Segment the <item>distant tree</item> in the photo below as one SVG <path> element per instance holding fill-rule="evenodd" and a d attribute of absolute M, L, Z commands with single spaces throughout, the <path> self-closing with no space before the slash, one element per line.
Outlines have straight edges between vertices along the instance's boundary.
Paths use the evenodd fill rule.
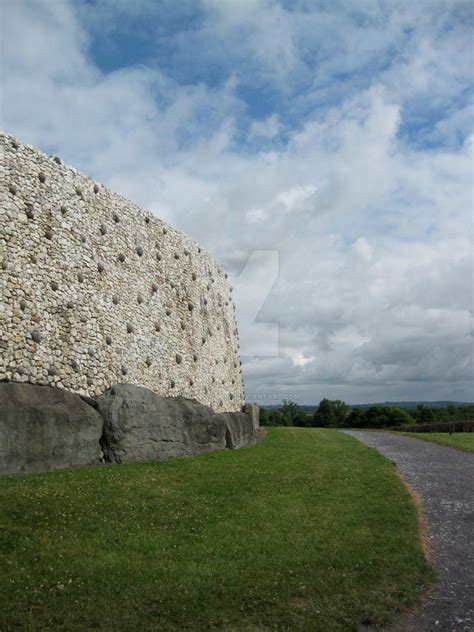
<path fill-rule="evenodd" d="M 376 405 L 372 406 L 365 410 L 363 422 L 364 422 L 363 427 L 372 428 L 381 428 L 390 426 L 390 418 L 388 414 L 388 407 L 380 406 Z"/>
<path fill-rule="evenodd" d="M 398 407 L 382 406 L 372 406 L 365 410 L 364 409 L 354 408 L 347 417 L 346 423 L 348 427 L 357 427 L 378 428 L 417 423 L 423 424 L 428 423 L 460 421 L 474 420 L 474 406 L 457 406 L 449 405 L 444 407 L 434 408 L 419 403 L 414 409 L 403 409 Z"/>
<path fill-rule="evenodd" d="M 357 408 L 353 408 L 349 414 L 346 420 L 346 427 L 353 427 L 357 428 L 359 427 L 363 427 L 364 413 L 363 409 Z"/>
<path fill-rule="evenodd" d="M 427 407 L 423 404 L 418 404 L 415 411 L 413 411 L 413 416 L 415 420 L 419 423 L 431 423 L 435 421 L 435 415 L 432 408 Z"/>
<path fill-rule="evenodd" d="M 288 415 L 284 414 L 281 410 L 276 410 L 278 411 L 274 411 L 275 424 L 273 425 L 282 426 L 293 426 L 293 420 Z"/>
<path fill-rule="evenodd" d="M 260 406 L 259 411 L 259 419 L 260 425 L 265 426 L 271 425 L 267 422 L 269 422 L 269 411 L 266 409 Z"/>
<path fill-rule="evenodd" d="M 397 407 L 392 407 L 389 412 L 390 422 L 390 426 L 396 426 L 400 425 L 413 424 L 414 420 L 408 411 Z"/>
<path fill-rule="evenodd" d="M 343 401 L 339 400 L 334 400 L 331 402 L 333 408 L 335 420 L 335 427 L 345 427 L 347 417 L 349 412 L 349 408 L 347 404 Z"/>
<path fill-rule="evenodd" d="M 297 425 L 294 423 L 298 416 L 299 412 L 298 406 L 294 401 L 284 399 L 283 404 L 281 408 L 281 413 L 292 423 L 286 425 Z"/>
<path fill-rule="evenodd" d="M 325 421 L 322 415 L 320 415 L 319 408 L 315 410 L 312 416 L 312 426 L 315 427 L 325 427 Z"/>
<path fill-rule="evenodd" d="M 335 425 L 335 414 L 332 402 L 325 398 L 320 401 L 318 409 L 313 415 L 313 427 L 327 427 Z"/>
<path fill-rule="evenodd" d="M 407 411 L 397 407 L 381 406 L 370 406 L 363 414 L 361 421 L 361 427 L 374 428 L 386 428 L 400 425 L 413 423 L 413 419 Z"/>
<path fill-rule="evenodd" d="M 294 426 L 303 427 L 311 427 L 312 425 L 312 415 L 304 412 L 299 409 L 297 414 L 293 420 L 293 424 Z"/>

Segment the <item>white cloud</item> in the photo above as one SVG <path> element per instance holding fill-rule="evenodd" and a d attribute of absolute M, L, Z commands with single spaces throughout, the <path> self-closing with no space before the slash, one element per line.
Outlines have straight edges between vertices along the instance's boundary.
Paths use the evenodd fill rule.
<path fill-rule="evenodd" d="M 249 224 L 259 223 L 265 220 L 267 216 L 267 214 L 263 209 L 259 208 L 254 208 L 249 210 L 246 214 L 246 218 Z"/>
<path fill-rule="evenodd" d="M 243 2 L 222 2 L 218 0 L 205 0 L 203 4 L 211 11 L 208 17 L 208 25 L 218 33 L 220 38 L 225 39 L 230 45 L 233 55 L 254 59 L 259 67 L 263 68 L 266 73 L 270 72 L 278 76 L 285 76 L 296 66 L 298 55 L 295 45 L 293 25 L 288 12 L 281 7 L 279 3 L 266 0 L 247 0 Z"/>
<path fill-rule="evenodd" d="M 278 116 L 274 114 L 263 120 L 258 120 L 253 122 L 250 127 L 248 135 L 249 140 L 253 140 L 259 138 L 268 139 L 272 139 L 280 133 L 281 125 Z"/>
<path fill-rule="evenodd" d="M 309 200 L 311 200 L 312 196 L 316 193 L 317 187 L 311 184 L 304 186 L 297 186 L 279 193 L 276 199 L 276 202 L 282 205 L 287 212 L 293 211 L 304 205 Z"/>
<path fill-rule="evenodd" d="M 361 258 L 367 262 L 371 261 L 373 251 L 368 241 L 365 237 L 359 237 L 356 241 L 353 246 L 354 250 Z"/>

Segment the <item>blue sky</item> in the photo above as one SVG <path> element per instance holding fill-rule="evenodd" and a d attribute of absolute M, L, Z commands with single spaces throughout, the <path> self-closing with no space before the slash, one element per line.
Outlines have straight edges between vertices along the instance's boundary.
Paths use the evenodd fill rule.
<path fill-rule="evenodd" d="M 107 20 L 107 37 L 103 37 L 103 23 L 95 24 L 94 13 L 101 6 L 116 8 L 119 4 L 106 5 L 100 0 L 90 0 L 82 6 L 82 22 L 90 29 L 89 54 L 94 64 L 105 74 L 132 66 L 156 67 L 181 86 L 203 83 L 210 89 L 218 89 L 232 76 L 239 80 L 234 91 L 242 102 L 240 122 L 243 130 L 254 120 L 277 114 L 291 128 L 299 127 L 307 119 L 338 105 L 349 97 L 373 85 L 375 76 L 385 84 L 385 77 L 416 51 L 422 37 L 429 38 L 433 46 L 453 40 L 468 54 L 473 24 L 473 6 L 467 2 L 448 3 L 431 0 L 418 3 L 414 10 L 411 2 L 341 2 L 281 3 L 246 0 L 217 2 L 166 2 L 144 3 L 124 14 L 116 10 L 115 19 Z M 407 141 L 422 146 L 464 141 L 462 133 L 450 138 L 432 138 L 430 132 L 437 122 L 444 119 L 447 109 L 459 110 L 469 105 L 472 98 L 471 75 L 462 72 L 452 75 L 460 84 L 449 93 L 427 86 L 405 100 L 399 132 Z M 268 41 L 283 34 L 282 41 L 271 48 L 268 55 L 256 55 L 241 43 L 251 41 L 258 29 L 259 18 L 261 36 Z M 354 61 L 351 54 L 354 41 L 362 46 L 363 55 Z M 399 17 L 400 9 L 411 9 L 413 13 L 404 20 Z M 391 38 L 383 37 L 391 22 Z M 283 62 L 283 72 L 277 67 L 279 54 Z M 340 28 L 348 34 L 334 38 Z M 417 24 L 419 15 L 424 15 L 424 23 Z"/>
<path fill-rule="evenodd" d="M 473 399 L 472 292 L 472 151 L 473 3 L 460 0 L 350 0 L 285 2 L 276 0 L 82 0 L 19 0 L 2 3 L 2 129 L 80 169 L 191 234 L 224 263 L 233 278 L 247 394 L 252 399 L 274 401 L 290 396 L 305 404 L 330 396 L 356 402 L 395 399 Z"/>

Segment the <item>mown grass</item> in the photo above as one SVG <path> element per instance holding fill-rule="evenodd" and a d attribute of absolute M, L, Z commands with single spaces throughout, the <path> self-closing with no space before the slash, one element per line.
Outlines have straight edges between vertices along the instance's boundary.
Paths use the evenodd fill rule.
<path fill-rule="evenodd" d="M 448 434 L 450 433 L 427 433 L 396 432 L 398 434 L 402 434 L 405 436 L 413 437 L 427 441 L 451 447 L 468 452 L 474 452 L 474 432 L 463 432 Z"/>
<path fill-rule="evenodd" d="M 119 631 L 152 630 L 163 632 L 181 630 L 294 630 L 311 631 L 356 630 L 360 624 L 384 625 L 399 607 L 416 599 L 432 578 L 432 572 L 421 552 L 415 507 L 390 462 L 353 439 L 335 431 L 295 428 L 269 429 L 266 439 L 255 448 L 163 462 L 69 470 L 0 480 L 0 511 L 2 570 L 0 574 L 0 630 Z"/>

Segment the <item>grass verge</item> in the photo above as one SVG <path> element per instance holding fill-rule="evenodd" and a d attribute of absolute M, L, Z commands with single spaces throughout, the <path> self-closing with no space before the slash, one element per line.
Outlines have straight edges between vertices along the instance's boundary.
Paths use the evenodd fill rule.
<path fill-rule="evenodd" d="M 415 601 L 433 576 L 421 550 L 415 507 L 390 462 L 353 439 L 336 431 L 295 428 L 269 428 L 267 438 L 255 448 L 163 462 L 79 469 L 0 479 L 0 548 L 3 570 L 0 574 L 0 630 L 116 631 L 153 630 L 163 632 L 210 629 L 232 631 L 296 630 L 309 631 L 356 630 L 360 624 L 386 625 L 397 608 Z"/>
<path fill-rule="evenodd" d="M 468 452 L 474 452 L 474 432 L 462 432 L 450 434 L 448 433 L 423 433 L 401 432 L 397 432 L 396 435 L 401 434 L 405 436 L 413 437 L 427 441 L 451 447 Z"/>

